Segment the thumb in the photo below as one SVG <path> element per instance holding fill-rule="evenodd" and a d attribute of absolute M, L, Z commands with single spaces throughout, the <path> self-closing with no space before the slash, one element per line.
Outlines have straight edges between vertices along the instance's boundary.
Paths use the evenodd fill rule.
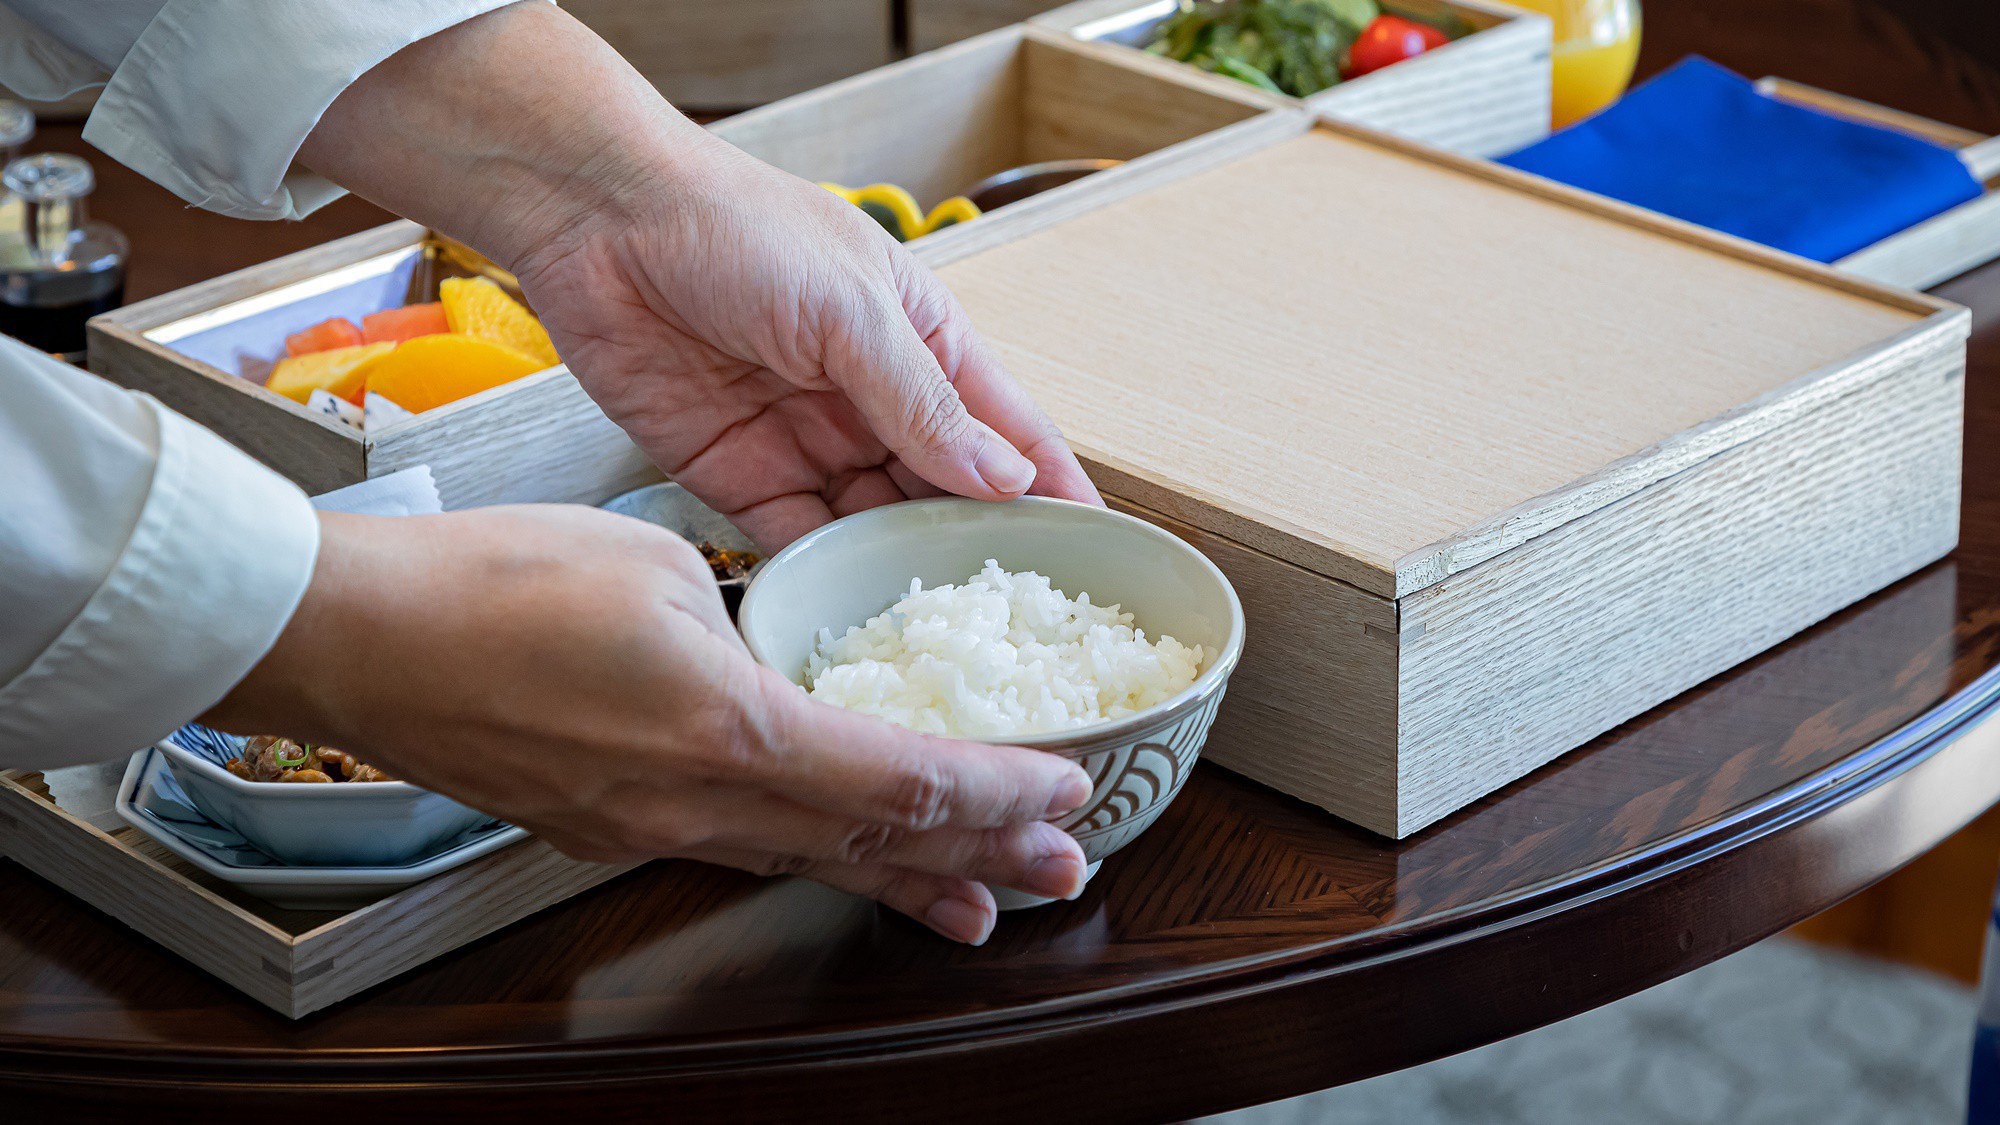
<path fill-rule="evenodd" d="M 955 388 L 901 307 L 877 308 L 861 315 L 826 358 L 826 374 L 852 401 L 876 436 L 904 465 L 930 483 L 949 492 L 978 499 L 1005 500 L 1024 494 L 1035 481 L 1036 466 L 1005 438 L 969 413 Z"/>

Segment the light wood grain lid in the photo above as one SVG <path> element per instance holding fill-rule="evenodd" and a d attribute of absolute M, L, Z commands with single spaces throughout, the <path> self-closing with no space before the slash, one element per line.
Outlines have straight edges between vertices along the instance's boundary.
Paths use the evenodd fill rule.
<path fill-rule="evenodd" d="M 1808 411 L 1814 395 L 1842 393 L 1910 347 L 1938 347 L 1964 334 L 1964 324 L 1911 294 L 1904 297 L 1668 223 L 1653 229 L 1574 205 L 1561 190 L 1503 171 L 1320 129 L 945 266 L 940 271 L 1011 369 L 1049 410 L 1113 493 L 1386 597 L 1409 593 Z"/>

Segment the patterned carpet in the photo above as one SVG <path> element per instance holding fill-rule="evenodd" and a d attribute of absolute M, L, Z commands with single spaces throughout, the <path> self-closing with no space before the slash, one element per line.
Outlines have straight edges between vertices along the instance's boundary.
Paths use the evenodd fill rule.
<path fill-rule="evenodd" d="M 1204 1120 L 1212 1125 L 1868 1125 L 1962 1125 L 1976 997 L 1961 985 L 1932 975 L 1783 939 L 1772 939 L 1668 983 L 1563 1022 L 1422 1067 L 1307 1096 Z"/>

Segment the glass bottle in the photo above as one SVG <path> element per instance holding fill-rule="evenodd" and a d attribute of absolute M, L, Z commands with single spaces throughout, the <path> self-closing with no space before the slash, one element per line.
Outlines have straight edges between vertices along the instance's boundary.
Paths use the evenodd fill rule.
<path fill-rule="evenodd" d="M 1553 22 L 1552 75 L 1552 126 L 1558 129 L 1599 111 L 1621 96 L 1631 79 L 1638 54 L 1641 22 L 1638 0 L 1508 0 L 1513 4 L 1549 15 Z"/>
<path fill-rule="evenodd" d="M 0 232 L 0 331 L 74 362 L 81 360 L 85 347 L 85 322 L 92 316 L 122 304 L 129 245 L 123 233 L 105 223 L 89 221 L 85 200 L 94 187 L 94 174 L 85 160 L 69 154 L 40 154 L 12 159 L 0 172 L 0 183 L 22 203 L 15 229 Z"/>
<path fill-rule="evenodd" d="M 30 108 L 21 102 L 0 98 L 0 152 L 4 152 L 5 160 L 10 162 L 19 156 L 22 148 L 35 133 L 36 119 Z"/>
<path fill-rule="evenodd" d="M 23 103 L 7 99 L 0 99 L 0 168 L 20 156 L 22 148 L 34 136 L 36 121 L 33 112 Z M 23 202 L 11 192 L 0 186 L 0 236 L 21 229 Z"/>

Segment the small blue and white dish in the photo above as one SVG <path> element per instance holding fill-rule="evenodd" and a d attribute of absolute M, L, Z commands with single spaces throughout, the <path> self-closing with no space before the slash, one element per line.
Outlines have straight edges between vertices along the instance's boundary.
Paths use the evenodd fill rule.
<path fill-rule="evenodd" d="M 439 846 L 492 819 L 486 814 L 409 783 L 398 781 L 312 785 L 247 781 L 230 772 L 225 764 L 239 755 L 247 739 L 191 724 L 176 731 L 157 746 L 180 791 L 209 819 L 246 839 L 252 846 L 277 861 L 296 866 L 390 867 L 408 865 L 436 852 Z"/>
<path fill-rule="evenodd" d="M 205 814 L 179 782 L 164 744 L 135 753 L 126 770 L 113 806 L 123 819 L 180 857 L 214 877 L 284 908 L 307 910 L 336 910 L 356 907 L 493 852 L 528 836 L 526 830 L 486 817 L 397 866 L 298 866 L 276 859 L 239 833 Z M 272 788 L 326 790 L 334 787 L 267 784 Z"/>

